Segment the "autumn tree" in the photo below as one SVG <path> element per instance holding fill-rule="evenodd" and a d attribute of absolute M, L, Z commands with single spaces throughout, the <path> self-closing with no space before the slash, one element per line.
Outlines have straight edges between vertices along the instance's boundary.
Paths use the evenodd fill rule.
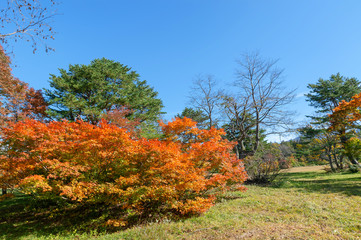
<path fill-rule="evenodd" d="M 342 145 L 345 154 L 352 164 L 356 165 L 361 168 L 358 157 L 360 154 L 356 152 L 361 150 L 354 147 L 356 146 L 360 146 L 356 137 L 356 134 L 359 130 L 361 115 L 360 111 L 361 109 L 361 93 L 360 93 L 353 96 L 351 100 L 349 101 L 342 100 L 336 108 L 334 108 L 333 113 L 329 115 L 331 125 L 329 129 L 331 131 L 336 131 L 339 135 L 340 141 Z"/>
<path fill-rule="evenodd" d="M 10 41 L 15 41 L 22 40 L 31 43 L 34 52 L 36 51 L 39 43 L 44 46 L 46 51 L 53 50 L 46 42 L 50 39 L 54 39 L 55 32 L 51 25 L 51 20 L 56 14 L 55 6 L 57 3 L 53 0 L 44 1 L 34 0 L 3 0 L 0 6 L 0 40 L 3 45 L 8 45 Z"/>
<path fill-rule="evenodd" d="M 361 92 L 361 82 L 355 78 L 350 78 L 342 76 L 339 72 L 330 76 L 329 80 L 320 78 L 317 83 L 308 85 L 310 92 L 304 96 L 310 105 L 316 108 L 316 115 L 310 117 L 312 121 L 311 123 L 314 130 L 319 132 L 314 137 L 315 141 L 320 144 L 320 148 L 324 150 L 330 164 L 331 169 L 335 170 L 339 169 L 343 169 L 344 151 L 345 144 L 341 144 L 341 140 L 340 136 L 346 136 L 342 129 L 338 129 L 334 131 L 330 131 L 330 120 L 329 115 L 333 115 L 334 111 L 341 101 L 350 101 L 355 94 Z"/>
<path fill-rule="evenodd" d="M 60 69 L 60 75 L 58 76 L 52 74 L 50 78 L 50 83 L 51 89 L 47 89 L 45 93 L 48 98 L 50 106 L 50 115 L 57 119 L 67 119 L 71 121 L 82 119 L 96 125 L 104 113 L 125 107 L 133 110 L 128 116 L 129 119 L 136 119 L 141 122 L 154 121 L 158 119 L 161 113 L 162 101 L 157 97 L 158 93 L 149 86 L 145 80 L 140 80 L 138 74 L 129 67 L 114 61 L 103 58 L 94 60 L 88 65 L 70 65 L 68 70 Z"/>

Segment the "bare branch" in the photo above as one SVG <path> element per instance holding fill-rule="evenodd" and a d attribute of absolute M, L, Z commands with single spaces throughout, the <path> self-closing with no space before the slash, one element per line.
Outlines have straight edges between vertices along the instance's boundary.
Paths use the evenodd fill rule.
<path fill-rule="evenodd" d="M 198 75 L 193 82 L 193 86 L 191 89 L 189 98 L 190 100 L 190 104 L 195 108 L 202 111 L 207 115 L 209 123 L 208 126 L 209 128 L 214 127 L 218 125 L 218 120 L 216 116 L 217 112 L 217 107 L 220 99 L 221 91 L 216 90 L 217 82 L 212 75 L 202 76 L 203 75 Z"/>
<path fill-rule="evenodd" d="M 237 140 L 239 144 L 246 140 L 247 132 L 242 131 L 254 131 L 253 148 L 253 153 L 257 151 L 261 137 L 261 129 L 267 130 L 266 134 L 282 133 L 291 131 L 290 125 L 294 122 L 291 120 L 292 113 L 286 110 L 286 106 L 293 101 L 295 90 L 287 91 L 284 90 L 282 78 L 283 70 L 277 69 L 276 66 L 277 60 L 265 60 L 260 57 L 258 53 L 244 53 L 241 59 L 237 60 L 239 67 L 236 72 L 237 79 L 233 83 L 237 90 L 238 97 L 224 98 L 227 103 L 224 103 L 226 114 L 238 132 L 238 136 Z M 240 112 L 235 111 L 236 104 Z M 230 100 L 237 101 L 231 103 Z M 231 106 L 234 109 L 230 110 Z"/>
<path fill-rule="evenodd" d="M 0 40 L 4 46 L 8 46 L 11 41 L 17 42 L 20 38 L 31 43 L 34 53 L 37 49 L 37 44 L 40 43 L 44 45 L 45 51 L 54 50 L 47 45 L 45 41 L 50 39 L 54 39 L 54 35 L 55 33 L 53 29 L 50 25 L 50 20 L 57 15 L 56 10 L 53 9 L 57 3 L 53 0 L 49 0 L 45 3 L 38 0 L 6 0 L 6 4 L 1 7 L 0 12 Z"/>

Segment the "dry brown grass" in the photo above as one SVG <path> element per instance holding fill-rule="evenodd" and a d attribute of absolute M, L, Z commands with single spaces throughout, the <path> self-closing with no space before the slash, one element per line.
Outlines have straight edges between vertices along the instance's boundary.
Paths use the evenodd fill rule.
<path fill-rule="evenodd" d="M 298 167 L 294 167 L 287 169 L 281 170 L 282 173 L 293 173 L 310 172 L 326 172 L 326 170 L 324 170 L 328 168 L 328 166 L 326 165 L 323 165 L 319 166 L 310 166 Z"/>

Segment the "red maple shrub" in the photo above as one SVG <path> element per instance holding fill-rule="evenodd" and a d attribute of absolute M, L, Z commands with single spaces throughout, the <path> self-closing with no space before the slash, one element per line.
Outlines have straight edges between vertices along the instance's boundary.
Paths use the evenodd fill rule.
<path fill-rule="evenodd" d="M 224 131 L 215 129 L 207 130 L 201 130 L 196 127 L 196 122 L 187 118 L 177 119 L 167 124 L 161 123 L 164 135 L 163 139 L 146 139 L 133 136 L 132 131 L 110 124 L 103 120 L 96 126 L 83 121 L 71 122 L 66 121 L 45 123 L 34 120 L 26 120 L 22 122 L 14 123 L 4 130 L 2 144 L 4 151 L 0 159 L 0 182 L 9 186 L 16 187 L 26 193 L 41 196 L 60 196 L 72 202 L 104 203 L 118 206 L 122 209 L 135 211 L 140 214 L 154 211 L 161 212 L 169 211 L 183 215 L 201 213 L 207 210 L 214 202 L 216 195 L 227 189 L 230 185 L 241 184 L 246 180 L 247 176 L 242 163 L 232 152 L 234 144 L 223 138 Z"/>

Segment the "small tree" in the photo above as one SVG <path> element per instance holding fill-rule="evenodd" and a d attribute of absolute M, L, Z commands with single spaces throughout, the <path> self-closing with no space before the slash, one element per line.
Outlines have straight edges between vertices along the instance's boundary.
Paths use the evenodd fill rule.
<path fill-rule="evenodd" d="M 327 130 L 325 122 L 324 124 L 320 124 L 314 125 L 309 124 L 306 126 L 299 129 L 300 137 L 299 145 L 298 149 L 301 156 L 306 157 L 307 161 L 311 163 L 318 164 L 320 163 L 320 160 L 324 160 L 328 162 L 330 166 L 332 171 L 336 171 L 338 169 L 343 169 L 344 161 L 344 157 L 342 153 L 342 147 L 339 142 L 339 137 L 335 134 Z"/>
<path fill-rule="evenodd" d="M 260 146 L 259 150 L 255 154 L 251 156 L 247 156 L 244 160 L 245 168 L 247 171 L 249 177 L 247 181 L 254 183 L 269 183 L 273 181 L 279 173 L 281 169 L 280 162 L 283 160 L 281 152 L 278 147 L 272 144 L 268 144 L 263 142 Z"/>

